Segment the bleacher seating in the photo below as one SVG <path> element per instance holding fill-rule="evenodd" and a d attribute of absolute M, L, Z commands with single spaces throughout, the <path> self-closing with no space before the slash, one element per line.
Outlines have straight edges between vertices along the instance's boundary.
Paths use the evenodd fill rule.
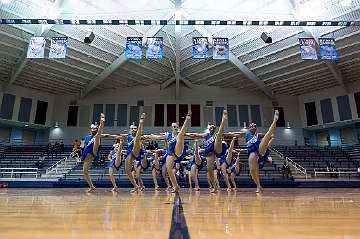
<path fill-rule="evenodd" d="M 359 166 L 359 162 L 353 159 L 345 149 L 341 147 L 328 147 L 306 146 L 278 146 L 275 148 L 285 156 L 288 157 L 303 167 L 307 169 L 308 172 L 321 171 L 326 172 L 327 168 L 331 166 L 337 171 L 355 171 Z"/>
<path fill-rule="evenodd" d="M 282 175 L 281 168 L 283 160 L 279 158 L 276 154 L 272 154 L 273 159 L 274 163 L 271 165 L 265 165 L 263 169 L 260 170 L 260 176 L 262 180 L 283 180 Z M 92 168 L 90 170 L 90 174 L 92 178 L 95 183 L 110 183 L 108 172 L 107 164 L 99 166 L 97 162 L 93 162 Z M 63 183 L 70 182 L 85 182 L 83 175 L 82 168 L 82 164 L 80 164 L 63 177 L 61 180 Z M 243 153 L 241 155 L 241 166 L 242 164 L 241 172 L 239 177 L 237 177 L 237 181 L 251 181 L 249 171 L 248 161 L 247 158 L 247 154 Z M 142 174 L 142 178 L 145 184 L 152 185 L 151 166 Z M 129 184 L 124 167 L 122 166 L 118 172 L 116 177 L 123 181 Z M 200 181 L 207 182 L 206 175 L 206 166 L 200 171 L 199 175 Z M 111 148 L 106 146 L 102 146 L 100 153 L 100 155 L 107 155 Z M 179 183 L 184 183 L 184 179 L 180 178 Z M 289 180 L 290 181 L 294 180 L 291 177 Z"/>
<path fill-rule="evenodd" d="M 45 172 L 47 168 L 48 168 L 57 162 L 61 159 L 68 156 L 71 151 L 70 147 L 65 147 L 65 150 L 60 152 L 58 151 L 49 151 L 47 145 L 6 145 L 0 158 L 0 168 L 39 168 L 39 172 L 40 174 Z M 39 155 L 40 157 L 42 153 L 46 158 L 42 161 L 39 160 Z"/>
<path fill-rule="evenodd" d="M 352 159 L 356 161 L 359 161 L 360 163 L 360 144 L 354 144 L 356 145 L 346 146 L 348 147 L 343 147 L 343 149 L 351 158 Z"/>
<path fill-rule="evenodd" d="M 48 168 L 63 158 L 68 156 L 71 151 L 71 147 L 65 147 L 65 150 L 61 152 L 49 152 L 47 145 L 6 145 L 4 151 L 0 158 L 0 168 L 39 168 L 39 174 L 44 174 L 47 168 Z M 282 160 L 283 159 L 274 160 L 274 165 L 267 165 L 262 169 L 260 171 L 260 176 L 262 180 L 282 180 L 282 175 L 281 168 Z M 99 165 L 99 162 L 93 162 L 93 165 L 90 171 L 90 174 L 93 178 L 94 182 L 110 183 L 108 172 L 107 161 L 104 165 Z M 82 164 L 78 164 L 60 179 L 62 183 L 80 182 L 85 183 L 82 170 Z M 244 152 L 241 156 L 241 161 L 242 165 L 240 177 L 236 180 L 241 181 L 251 181 L 249 173 L 248 161 L 247 160 L 247 156 Z M 142 174 L 144 182 L 152 185 L 151 167 Z M 128 184 L 129 184 L 124 167 L 121 167 L 118 173 L 122 182 Z M 105 146 L 100 147 L 100 157 L 104 157 L 107 158 L 107 155 L 111 149 L 111 146 Z M 206 165 L 200 173 L 200 180 L 206 182 Z M 41 165 L 38 164 L 40 154 L 44 154 L 45 159 Z M 276 155 L 272 155 L 274 159 L 276 159 Z M 6 177 L 6 175 L 0 175 L 0 177 Z M 179 182 L 185 181 L 180 178 Z"/>

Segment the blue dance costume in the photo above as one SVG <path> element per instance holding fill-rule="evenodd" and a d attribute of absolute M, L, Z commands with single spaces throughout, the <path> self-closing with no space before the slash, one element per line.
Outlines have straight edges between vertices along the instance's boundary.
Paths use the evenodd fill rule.
<path fill-rule="evenodd" d="M 247 150 L 248 156 L 252 153 L 254 152 L 258 157 L 259 158 L 258 161 L 260 169 L 263 168 L 264 164 L 268 161 L 268 157 L 271 151 L 269 148 L 266 151 L 264 155 L 261 155 L 259 152 L 260 141 L 261 142 L 259 135 L 257 133 L 253 135 L 249 132 L 248 134 L 247 132 L 246 138 Z"/>
<path fill-rule="evenodd" d="M 138 161 L 139 160 L 141 160 L 142 156 L 144 150 L 142 149 L 140 149 L 140 154 L 137 156 L 136 157 L 133 153 L 135 138 L 135 137 L 130 134 L 128 134 L 127 138 L 127 142 L 128 144 L 125 156 L 125 160 L 130 154 L 134 157 L 134 159 Z"/>
<path fill-rule="evenodd" d="M 240 175 L 240 167 L 238 172 L 236 172 L 236 164 L 234 163 L 231 167 L 231 173 L 234 173 L 236 175 L 234 176 L 239 176 Z"/>
<path fill-rule="evenodd" d="M 190 171 L 193 165 L 195 165 L 199 171 L 203 168 L 204 164 L 205 159 L 206 161 L 205 157 L 201 156 L 200 155 L 201 161 L 200 165 L 196 164 L 195 153 L 195 151 L 193 151 L 193 153 L 192 153 L 194 158 L 191 161 L 190 159 L 189 166 Z"/>
<path fill-rule="evenodd" d="M 122 163 L 121 162 L 121 158 L 120 160 L 120 164 L 117 168 L 115 161 L 116 163 L 116 151 L 114 148 L 111 152 L 111 157 L 112 159 L 109 164 L 109 168 L 116 167 L 114 168 L 118 171 L 120 168 Z"/>
<path fill-rule="evenodd" d="M 216 157 L 220 158 L 223 154 L 225 154 L 227 148 L 226 144 L 224 145 L 223 143 L 222 148 L 222 149 L 220 154 L 215 151 L 215 142 L 217 135 L 217 134 L 210 135 L 212 134 L 208 133 L 207 133 L 204 144 L 205 150 L 205 152 L 204 152 L 206 156 L 210 154 L 210 153 L 214 153 Z"/>
<path fill-rule="evenodd" d="M 143 147 L 140 149 L 140 153 L 139 156 L 135 158 L 135 159 L 137 163 L 136 167 L 137 167 L 141 166 L 142 169 L 145 170 L 149 167 L 149 163 L 150 164 L 148 160 L 146 158 L 147 162 L 147 166 L 145 167 L 143 167 L 142 164 L 143 157 L 146 157 L 146 151 Z"/>
<path fill-rule="evenodd" d="M 152 164 L 152 169 L 155 169 L 157 173 L 158 172 L 160 175 L 162 172 L 162 163 L 160 163 L 160 159 L 158 162 L 159 168 L 156 167 L 155 160 L 155 156 L 154 156 Z"/>
<path fill-rule="evenodd" d="M 220 161 L 220 166 L 224 164 L 225 162 L 226 166 L 226 169 L 230 168 L 233 162 L 233 158 L 230 163 L 229 165 L 227 161 L 228 150 L 227 149 L 225 154 L 221 156 Z"/>
<path fill-rule="evenodd" d="M 259 167 L 261 170 L 268 161 L 269 161 L 268 156 L 269 156 L 271 152 L 272 151 L 268 148 L 263 156 L 259 158 L 258 163 L 259 163 Z"/>
<path fill-rule="evenodd" d="M 184 146 L 182 154 L 179 156 L 175 154 L 175 149 L 177 141 L 177 137 L 176 136 L 174 137 L 171 132 L 168 132 L 167 138 L 168 144 L 168 146 L 167 155 L 171 156 L 175 156 L 175 163 L 179 163 L 186 157 L 189 146 L 187 142 L 184 142 Z"/>
<path fill-rule="evenodd" d="M 254 135 L 249 132 L 246 135 L 246 139 L 247 149 L 248 157 L 251 153 L 255 153 L 260 159 L 261 156 L 259 152 L 259 146 L 261 141 L 258 133 L 255 133 Z"/>
<path fill-rule="evenodd" d="M 96 155 L 94 155 L 93 150 L 94 145 L 95 141 L 95 140 L 94 136 L 90 134 L 85 137 L 85 143 L 87 144 L 81 157 L 81 160 L 85 160 L 88 154 L 90 154 L 93 158 L 95 161 L 99 159 L 99 149 L 96 153 Z"/>

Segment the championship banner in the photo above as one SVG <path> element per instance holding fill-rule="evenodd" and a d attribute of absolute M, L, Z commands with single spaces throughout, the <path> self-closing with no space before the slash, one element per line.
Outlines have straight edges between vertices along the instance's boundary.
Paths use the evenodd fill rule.
<path fill-rule="evenodd" d="M 316 60 L 318 59 L 316 49 L 316 44 L 315 39 L 311 38 L 299 38 L 300 48 L 301 54 L 301 58 L 304 60 Z"/>
<path fill-rule="evenodd" d="M 53 37 L 51 41 L 51 44 L 49 54 L 49 58 L 57 58 L 57 59 L 61 58 L 65 58 L 66 56 L 67 47 L 68 43 L 68 37 Z"/>
<path fill-rule="evenodd" d="M 192 54 L 192 58 L 195 59 L 207 59 L 208 57 L 209 49 L 208 38 L 206 37 L 194 37 L 193 39 Z"/>
<path fill-rule="evenodd" d="M 42 37 L 31 37 L 29 43 L 27 54 L 27 58 L 44 58 L 44 53 L 46 42 L 44 38 Z"/>
<path fill-rule="evenodd" d="M 149 59 L 162 59 L 163 55 L 163 38 L 161 37 L 150 37 L 148 38 L 147 39 L 147 45 L 146 58 Z"/>
<path fill-rule="evenodd" d="M 320 58 L 323 60 L 337 60 L 337 53 L 335 44 L 335 40 L 332 38 L 319 38 L 320 54 Z"/>
<path fill-rule="evenodd" d="M 126 57 L 129 59 L 141 59 L 142 57 L 142 37 L 127 37 L 126 47 L 125 52 Z"/>
<path fill-rule="evenodd" d="M 221 60 L 225 59 L 229 59 L 229 42 L 228 38 L 213 38 L 213 59 L 221 59 Z"/>

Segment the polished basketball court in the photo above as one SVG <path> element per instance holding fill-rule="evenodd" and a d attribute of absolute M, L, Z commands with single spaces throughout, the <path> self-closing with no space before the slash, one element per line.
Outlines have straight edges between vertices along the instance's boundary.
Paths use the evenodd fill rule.
<path fill-rule="evenodd" d="M 162 192 L 149 191 L 139 194 L 129 194 L 127 190 L 122 190 L 117 193 L 113 193 L 108 189 L 98 189 L 96 193 L 88 194 L 81 189 L 0 189 L 0 238 L 8 239 L 19 238 L 135 238 L 177 238 L 353 238 L 360 238 L 360 229 L 358 225 L 360 218 L 360 189 L 293 189 L 266 189 L 262 195 L 256 195 L 253 189 L 241 189 L 237 192 L 228 193 L 224 191 L 218 194 L 210 194 L 205 190 L 197 193 L 182 189 L 179 196 Z"/>

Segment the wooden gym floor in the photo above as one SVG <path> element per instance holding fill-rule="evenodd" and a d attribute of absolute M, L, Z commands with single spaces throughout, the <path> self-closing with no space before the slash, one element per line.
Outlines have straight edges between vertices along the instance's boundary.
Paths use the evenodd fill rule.
<path fill-rule="evenodd" d="M 237 192 L 228 193 L 224 191 L 213 196 L 206 190 L 196 193 L 183 189 L 179 195 L 150 191 L 143 193 L 131 195 L 127 189 L 114 194 L 108 189 L 98 189 L 94 194 L 86 194 L 84 189 L 0 189 L 0 239 L 60 238 L 89 239 L 149 238 L 153 239 L 168 238 L 262 238 L 341 238 L 345 239 L 360 238 L 360 189 L 293 189 L 265 189 L 263 195 L 256 195 L 253 189 L 241 189 Z"/>

